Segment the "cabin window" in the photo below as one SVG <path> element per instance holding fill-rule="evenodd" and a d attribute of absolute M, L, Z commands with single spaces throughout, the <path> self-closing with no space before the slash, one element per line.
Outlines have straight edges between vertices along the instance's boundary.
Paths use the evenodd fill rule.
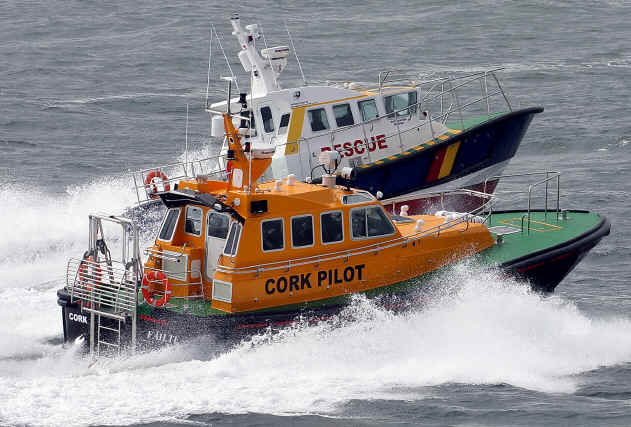
<path fill-rule="evenodd" d="M 291 220 L 292 246 L 295 248 L 313 246 L 314 242 L 313 229 L 313 219 L 312 215 L 304 215 L 300 216 L 294 217 Z"/>
<path fill-rule="evenodd" d="M 157 239 L 164 241 L 172 241 L 173 236 L 180 212 L 180 209 L 176 208 L 173 208 L 168 210 L 163 223 L 159 234 Z"/>
<path fill-rule="evenodd" d="M 312 131 L 315 132 L 329 129 L 329 126 L 325 109 L 321 108 L 308 111 L 311 128 Z"/>
<path fill-rule="evenodd" d="M 284 249 L 284 240 L 283 219 L 262 220 L 261 224 L 262 246 L 264 252 L 271 251 L 275 251 Z"/>
<path fill-rule="evenodd" d="M 210 237 L 225 239 L 228 233 L 229 223 L 229 217 L 226 215 L 210 212 L 207 218 L 207 235 Z"/>
<path fill-rule="evenodd" d="M 416 90 L 412 92 L 396 94 L 384 97 L 385 107 L 386 112 L 390 118 L 394 117 L 395 111 L 397 116 L 406 116 L 410 114 L 414 114 L 416 112 L 417 96 Z"/>
<path fill-rule="evenodd" d="M 394 227 L 381 207 L 377 206 L 368 206 L 366 207 L 356 208 L 351 210 L 351 222 L 352 236 L 354 239 L 389 235 L 394 233 Z"/>
<path fill-rule="evenodd" d="M 224 250 L 224 255 L 233 256 L 236 254 L 239 242 L 242 226 L 239 222 L 233 222 L 228 236 Z"/>
<path fill-rule="evenodd" d="M 349 126 L 354 124 L 353 116 L 351 111 L 350 104 L 341 104 L 333 106 L 333 110 L 337 126 L 340 127 Z"/>
<path fill-rule="evenodd" d="M 354 204 L 368 202 L 373 200 L 372 197 L 367 194 L 363 193 L 354 193 L 356 194 L 346 195 L 342 196 L 342 202 L 345 204 Z"/>
<path fill-rule="evenodd" d="M 375 100 L 370 98 L 369 100 L 359 101 L 358 105 L 364 122 L 367 121 L 373 120 L 379 117 L 379 116 Z"/>
<path fill-rule="evenodd" d="M 278 134 L 281 135 L 286 133 L 289 125 L 290 117 L 290 113 L 286 113 L 281 116 L 280 124 L 279 127 Z"/>
<path fill-rule="evenodd" d="M 343 216 L 341 211 L 337 211 L 333 212 L 321 213 L 321 235 L 323 244 L 329 244 L 343 241 L 344 237 L 343 230 Z"/>
<path fill-rule="evenodd" d="M 187 206 L 186 209 L 185 232 L 197 236 L 201 236 L 202 220 L 202 212 L 201 208 L 192 206 Z"/>
<path fill-rule="evenodd" d="M 270 107 L 266 106 L 260 109 L 261 116 L 263 123 L 264 130 L 267 134 L 274 131 L 274 123 L 272 113 Z"/>

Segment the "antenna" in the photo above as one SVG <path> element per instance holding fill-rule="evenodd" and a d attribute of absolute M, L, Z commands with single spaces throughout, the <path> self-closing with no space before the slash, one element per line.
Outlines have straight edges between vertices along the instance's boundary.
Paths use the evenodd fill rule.
<path fill-rule="evenodd" d="M 285 28 L 287 32 L 290 42 L 291 45 L 294 52 L 301 75 L 304 83 L 306 85 L 307 83 L 299 58 L 296 51 L 292 36 L 291 35 L 286 21 L 284 21 Z"/>
<path fill-rule="evenodd" d="M 212 27 L 213 31 L 214 29 L 215 37 L 222 52 L 231 75 L 234 81 L 234 82 L 237 89 L 238 91 L 239 89 L 238 83 L 235 77 L 234 73 L 221 43 L 221 40 L 213 24 Z"/>
<path fill-rule="evenodd" d="M 185 171 L 187 170 L 188 166 L 188 129 L 189 109 L 189 105 L 187 102 L 186 107 L 186 113 L 185 142 Z"/>
<path fill-rule="evenodd" d="M 209 95 L 210 77 L 211 73 L 212 55 L 212 48 L 213 34 L 212 25 L 211 27 L 210 33 L 209 48 L 209 54 L 208 67 L 207 78 L 206 99 L 206 109 L 210 108 L 209 107 L 208 101 Z"/>

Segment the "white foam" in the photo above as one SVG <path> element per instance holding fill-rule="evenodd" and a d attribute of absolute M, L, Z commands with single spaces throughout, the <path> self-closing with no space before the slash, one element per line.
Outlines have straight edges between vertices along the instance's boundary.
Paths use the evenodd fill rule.
<path fill-rule="evenodd" d="M 63 277 L 67 260 L 71 256 L 81 256 L 87 247 L 88 214 L 93 213 L 119 214 L 133 205 L 136 199 L 131 180 L 123 177 L 110 177 L 101 179 L 85 185 L 69 187 L 61 194 L 49 194 L 30 188 L 24 188 L 18 185 L 9 185 L 0 189 L 0 236 L 4 236 L 0 241 L 0 288 L 31 286 Z"/>
<path fill-rule="evenodd" d="M 190 360 L 191 355 L 205 350 L 212 354 L 213 349 L 177 347 L 149 354 L 98 363 L 89 369 L 83 359 L 62 363 L 63 368 L 37 376 L 27 375 L 0 379 L 1 416 L 9 423 L 64 425 L 71 413 L 73 422 L 81 424 L 124 424 L 168 420 L 193 414 L 214 412 L 231 413 L 257 412 L 275 414 L 335 414 L 340 406 L 351 399 L 422 399 L 431 394 L 431 386 L 448 383 L 487 384 L 505 383 L 538 391 L 564 393 L 574 391 L 581 381 L 577 374 L 601 367 L 625 362 L 631 359 L 630 319 L 624 318 L 588 318 L 572 304 L 558 297 L 543 298 L 518 285 L 489 272 L 472 272 L 470 266 L 461 266 L 444 275 L 421 308 L 404 315 L 395 315 L 377 308 L 369 301 L 359 297 L 334 326 L 330 323 L 309 327 L 299 326 L 276 336 L 263 336 L 210 360 Z M 350 316 L 356 319 L 350 322 L 340 320 Z"/>

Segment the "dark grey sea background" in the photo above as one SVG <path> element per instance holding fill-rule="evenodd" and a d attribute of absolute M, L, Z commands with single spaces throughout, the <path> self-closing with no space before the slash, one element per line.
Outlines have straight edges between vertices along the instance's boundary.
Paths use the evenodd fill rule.
<path fill-rule="evenodd" d="M 625 0 L 569 1 L 314 1 L 203 2 L 189 1 L 4 1 L 0 3 L 0 400 L 0 425 L 341 425 L 562 426 L 631 426 L 631 143 L 631 3 Z M 239 12 L 244 23 L 260 23 L 270 45 L 288 44 L 283 22 L 291 29 L 307 80 L 377 81 L 378 72 L 387 69 L 463 72 L 505 67 L 499 75 L 515 107 L 544 106 L 546 112 L 536 116 L 507 172 L 546 168 L 562 171 L 563 207 L 596 210 L 611 219 L 612 231 L 560 285 L 554 295 L 544 297 L 530 293 L 525 285 L 487 273 L 455 269 L 442 280 L 459 286 L 427 306 L 398 317 L 358 299 L 351 308 L 360 318 L 339 328 L 298 328 L 272 340 L 227 350 L 183 345 L 144 355 L 101 361 L 95 364 L 61 345 L 61 318 L 54 291 L 63 286 L 67 257 L 81 255 L 87 242 L 87 215 L 91 212 L 123 213 L 136 202 L 126 171 L 183 160 L 187 108 L 189 104 L 189 143 L 194 156 L 216 151 L 216 141 L 209 141 L 209 121 L 203 109 L 206 87 L 210 25 L 214 24 L 235 67 L 238 44 L 230 34 L 230 13 Z M 293 59 L 282 77 L 287 86 L 299 76 Z M 144 245 L 158 223 L 147 221 Z"/>

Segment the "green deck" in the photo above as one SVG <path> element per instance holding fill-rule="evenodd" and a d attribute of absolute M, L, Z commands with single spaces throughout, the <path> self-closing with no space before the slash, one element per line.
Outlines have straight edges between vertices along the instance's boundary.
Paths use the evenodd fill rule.
<path fill-rule="evenodd" d="M 570 240 L 596 227 L 602 218 L 596 213 L 568 212 L 567 219 L 557 219 L 556 211 L 549 211 L 547 215 L 543 212 L 531 212 L 531 221 L 530 234 L 526 231 L 503 235 L 504 243 L 501 245 L 496 245 L 483 252 L 483 256 L 498 264 L 502 264 L 522 257 L 544 249 L 553 247 Z M 521 230 L 521 218 L 526 212 L 513 212 L 511 213 L 500 213 L 492 215 L 489 227 L 500 226 L 510 226 Z M 524 219 L 524 229 L 526 229 L 526 223 Z"/>
<path fill-rule="evenodd" d="M 456 120 L 451 120 L 447 121 L 446 126 L 450 129 L 452 129 L 464 131 L 485 122 L 501 116 L 507 114 L 507 112 L 500 112 L 498 113 L 492 113 L 488 115 L 465 119 L 462 121 L 458 119 Z"/>

